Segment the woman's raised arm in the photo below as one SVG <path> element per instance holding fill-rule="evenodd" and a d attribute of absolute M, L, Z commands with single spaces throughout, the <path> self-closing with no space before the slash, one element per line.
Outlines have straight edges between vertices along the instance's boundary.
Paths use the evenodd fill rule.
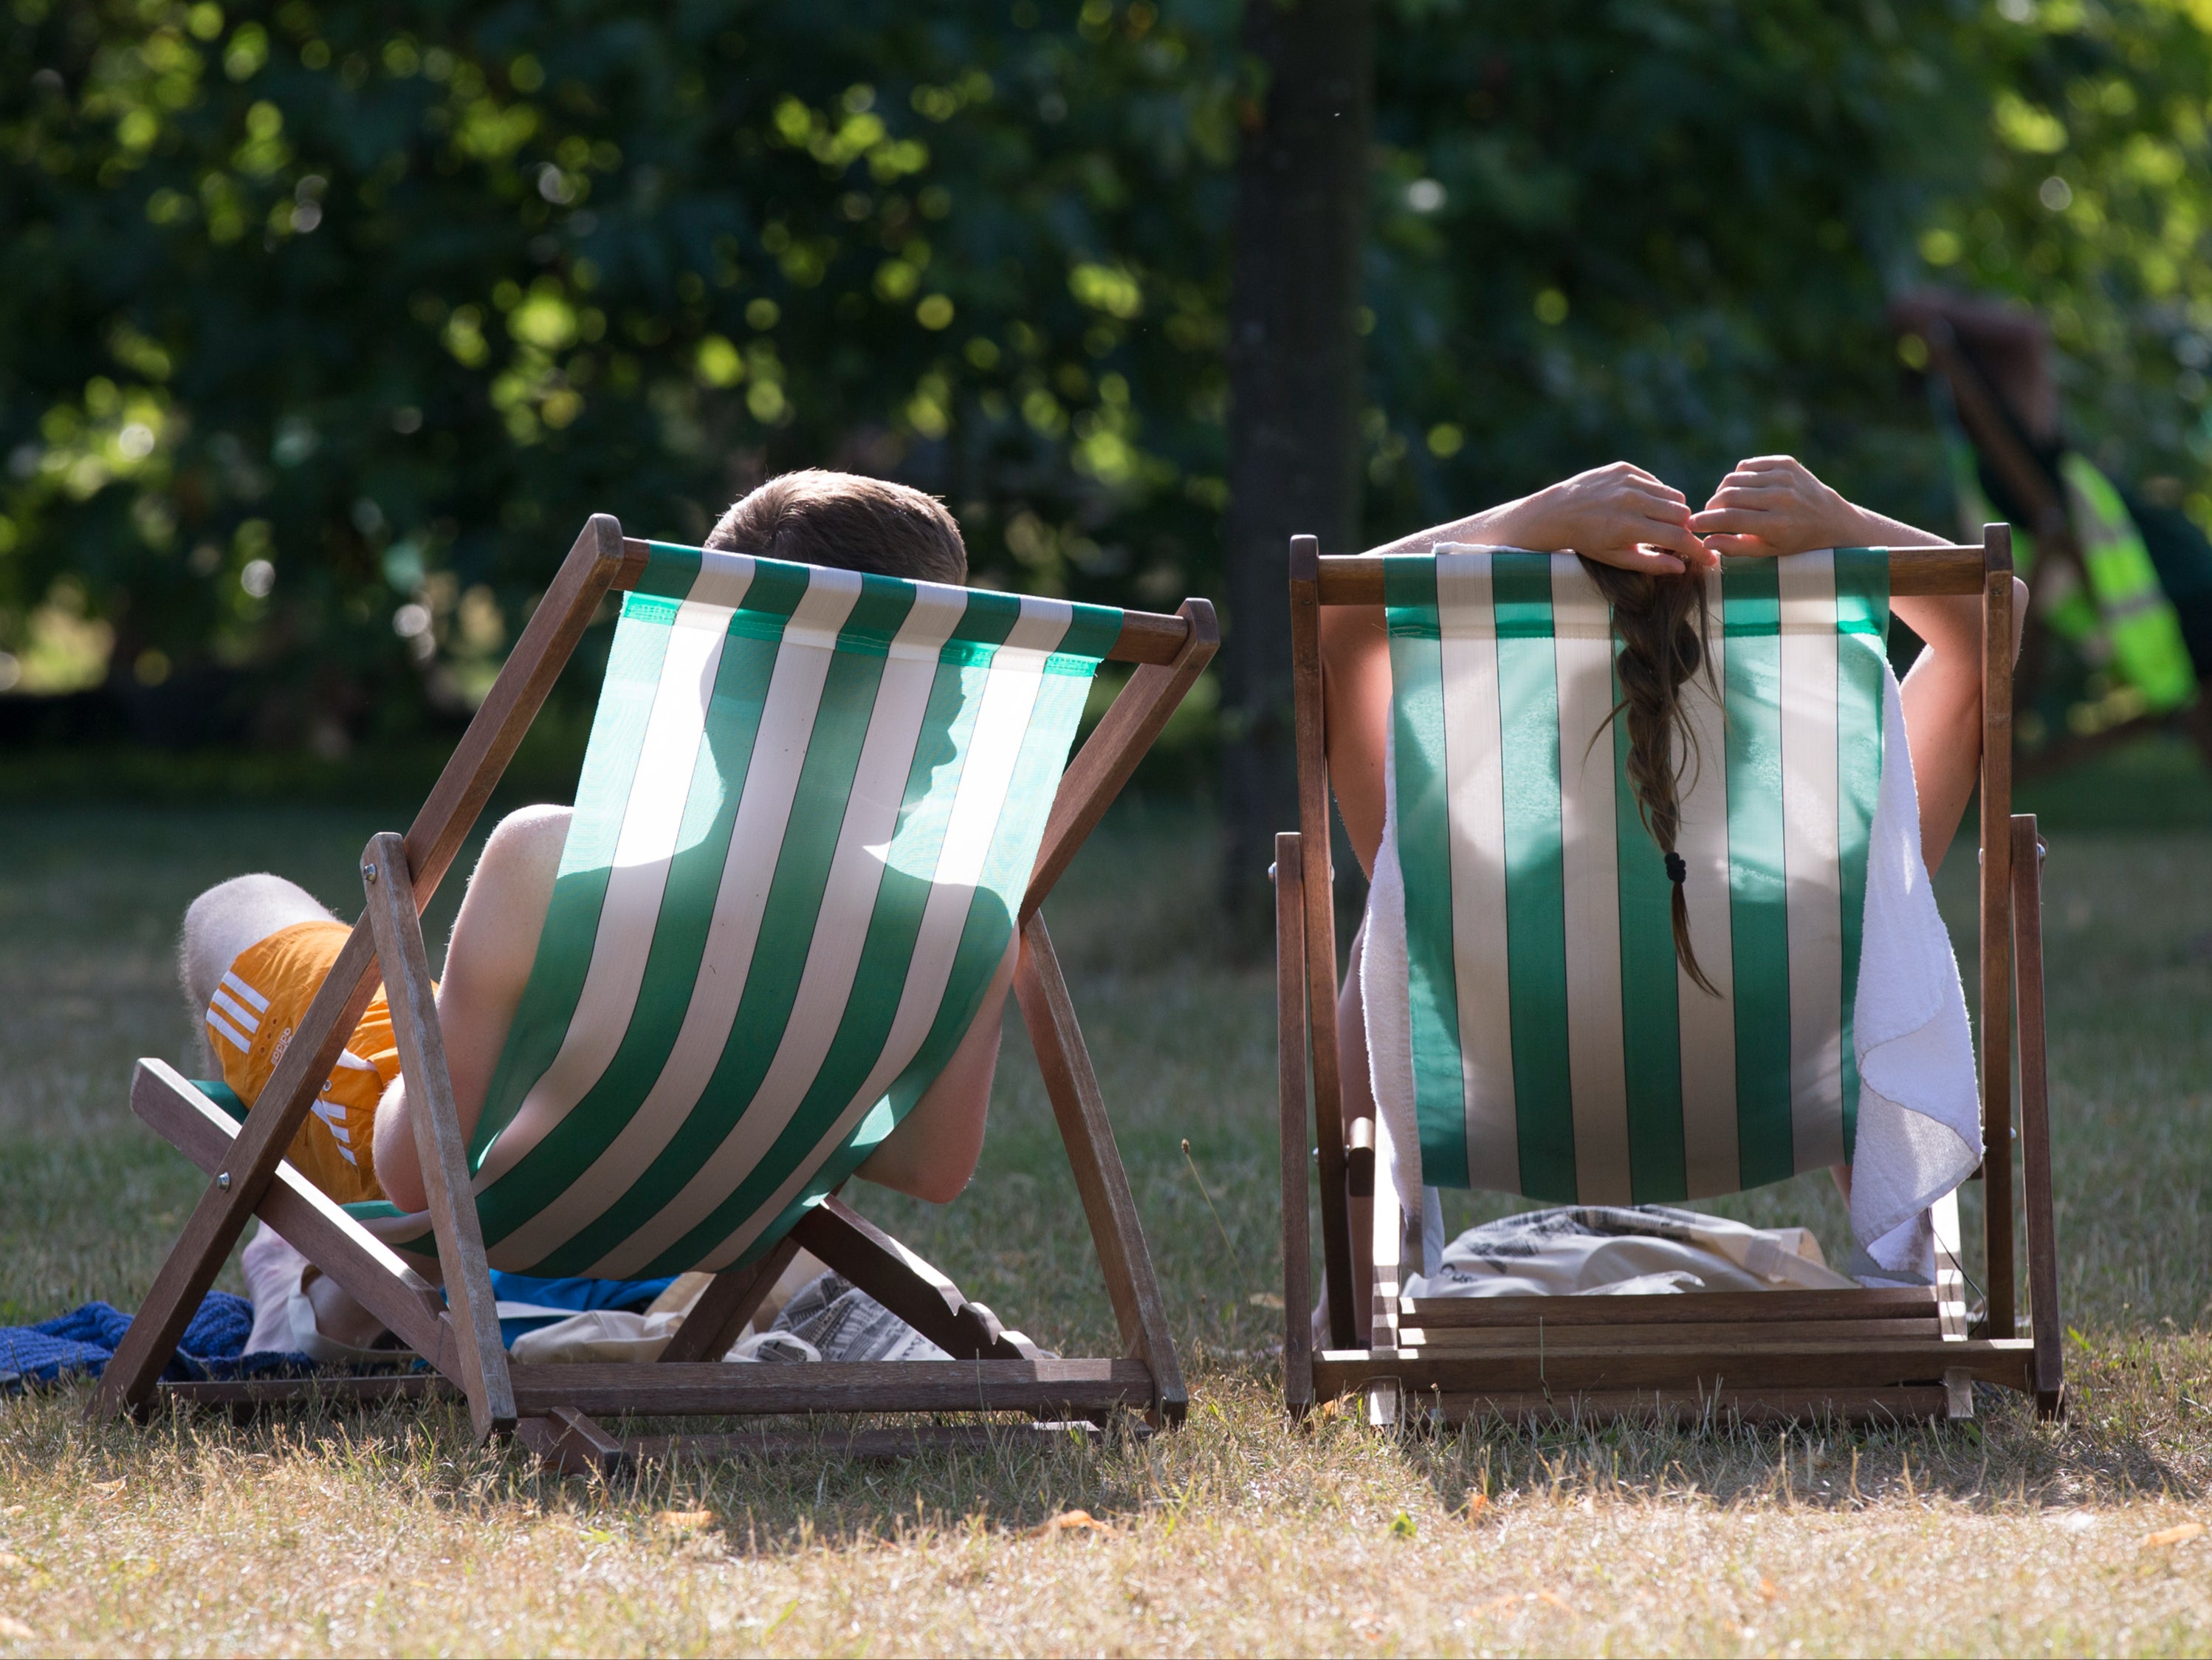
<path fill-rule="evenodd" d="M 1925 644 L 1900 686 L 1921 818 L 1923 860 L 1931 873 L 1940 866 L 1975 788 L 1981 756 L 1982 626 L 1979 599 L 1961 595 L 1896 599 L 1892 610 Z M 1945 538 L 1858 507 L 1826 485 L 1793 457 L 1772 456 L 1746 459 L 1727 476 L 1692 524 L 1718 553 L 1749 556 L 1780 556 L 1830 547 L 1944 545 Z M 2027 587 L 2015 578 L 2014 604 L 2015 655 L 2026 616 Z"/>
<path fill-rule="evenodd" d="M 1369 550 L 1369 556 L 1430 552 L 1441 544 L 1456 543 L 1574 552 L 1620 568 L 1670 574 L 1708 565 L 1712 556 L 1693 530 L 1686 497 L 1653 475 L 1624 461 L 1576 475 L 1534 494 Z M 1387 635 L 1382 607 L 1346 607 L 1323 611 L 1321 620 L 1327 753 L 1340 812 L 1362 869 L 1371 877 L 1385 812 L 1384 759 L 1391 691 Z"/>

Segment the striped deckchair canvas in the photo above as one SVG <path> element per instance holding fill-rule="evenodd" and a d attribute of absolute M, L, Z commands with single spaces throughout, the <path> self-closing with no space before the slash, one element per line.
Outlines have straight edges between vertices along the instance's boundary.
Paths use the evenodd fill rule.
<path fill-rule="evenodd" d="M 1121 611 L 653 544 L 614 639 L 557 883 L 529 982 L 470 1148 L 476 1202 L 490 1265 L 520 1273 L 635 1278 L 744 1265 L 763 1254 L 884 1138 L 951 1056 L 1003 958 L 1095 668 L 1121 631 Z M 386 1204 L 349 1207 L 388 1244 L 421 1259 L 436 1254 L 429 1219 Z"/>
<path fill-rule="evenodd" d="M 1683 778 L 1681 853 L 1692 946 L 1717 997 L 1679 972 L 1670 931 L 1668 877 L 1626 780 L 1626 745 L 1607 602 L 1575 556 L 1449 549 L 1387 561 L 1385 591 L 1395 690 L 1389 813 L 1365 970 L 1378 1098 L 1414 1102 L 1421 1181 L 1571 1203 L 1672 1201 L 1744 1189 L 1848 1158 L 1858 1096 L 1851 1031 L 1871 827 L 1881 776 L 1888 593 L 1886 556 L 1861 550 L 1725 562 L 1710 579 L 1711 684 L 1689 692 L 1698 749 Z"/>

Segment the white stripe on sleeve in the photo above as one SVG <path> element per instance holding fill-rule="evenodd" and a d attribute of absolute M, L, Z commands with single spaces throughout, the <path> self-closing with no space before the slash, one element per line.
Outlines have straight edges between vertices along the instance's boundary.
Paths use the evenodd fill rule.
<path fill-rule="evenodd" d="M 240 1028 L 248 1032 L 258 1031 L 258 1018 L 226 990 L 219 987 L 211 1000 L 210 1011 L 220 1010 L 229 1016 Z"/>
<path fill-rule="evenodd" d="M 222 976 L 221 984 L 260 1012 L 266 1012 L 270 1001 L 237 976 L 234 970 L 227 970 Z"/>
<path fill-rule="evenodd" d="M 215 1009 L 211 1006 L 205 1017 L 206 1024 L 243 1054 L 251 1049 L 250 1040 Z"/>

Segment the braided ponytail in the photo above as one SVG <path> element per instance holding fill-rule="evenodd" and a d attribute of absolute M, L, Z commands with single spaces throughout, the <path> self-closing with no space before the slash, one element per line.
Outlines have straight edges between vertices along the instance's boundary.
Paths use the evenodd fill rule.
<path fill-rule="evenodd" d="M 1705 581 L 1696 573 L 1661 576 L 1585 560 L 1584 567 L 1612 606 L 1613 629 L 1620 642 L 1616 664 L 1622 695 L 1613 717 L 1626 717 L 1629 745 L 1625 769 L 1643 823 L 1662 854 L 1671 887 L 1672 929 L 1678 963 L 1689 979 L 1709 995 L 1720 994 L 1698 964 L 1690 936 L 1684 890 L 1688 868 L 1675 849 L 1680 825 L 1680 786 L 1697 744 L 1681 702 L 1684 685 L 1708 668 L 1705 645 L 1710 623 Z"/>

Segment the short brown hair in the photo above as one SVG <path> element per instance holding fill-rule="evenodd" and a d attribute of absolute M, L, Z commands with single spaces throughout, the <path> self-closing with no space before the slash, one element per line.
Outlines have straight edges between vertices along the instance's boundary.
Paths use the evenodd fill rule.
<path fill-rule="evenodd" d="M 939 501 L 910 487 L 874 477 L 816 469 L 784 473 L 760 485 L 729 508 L 706 541 L 708 549 L 962 586 L 967 579 L 967 556 L 958 525 Z"/>

